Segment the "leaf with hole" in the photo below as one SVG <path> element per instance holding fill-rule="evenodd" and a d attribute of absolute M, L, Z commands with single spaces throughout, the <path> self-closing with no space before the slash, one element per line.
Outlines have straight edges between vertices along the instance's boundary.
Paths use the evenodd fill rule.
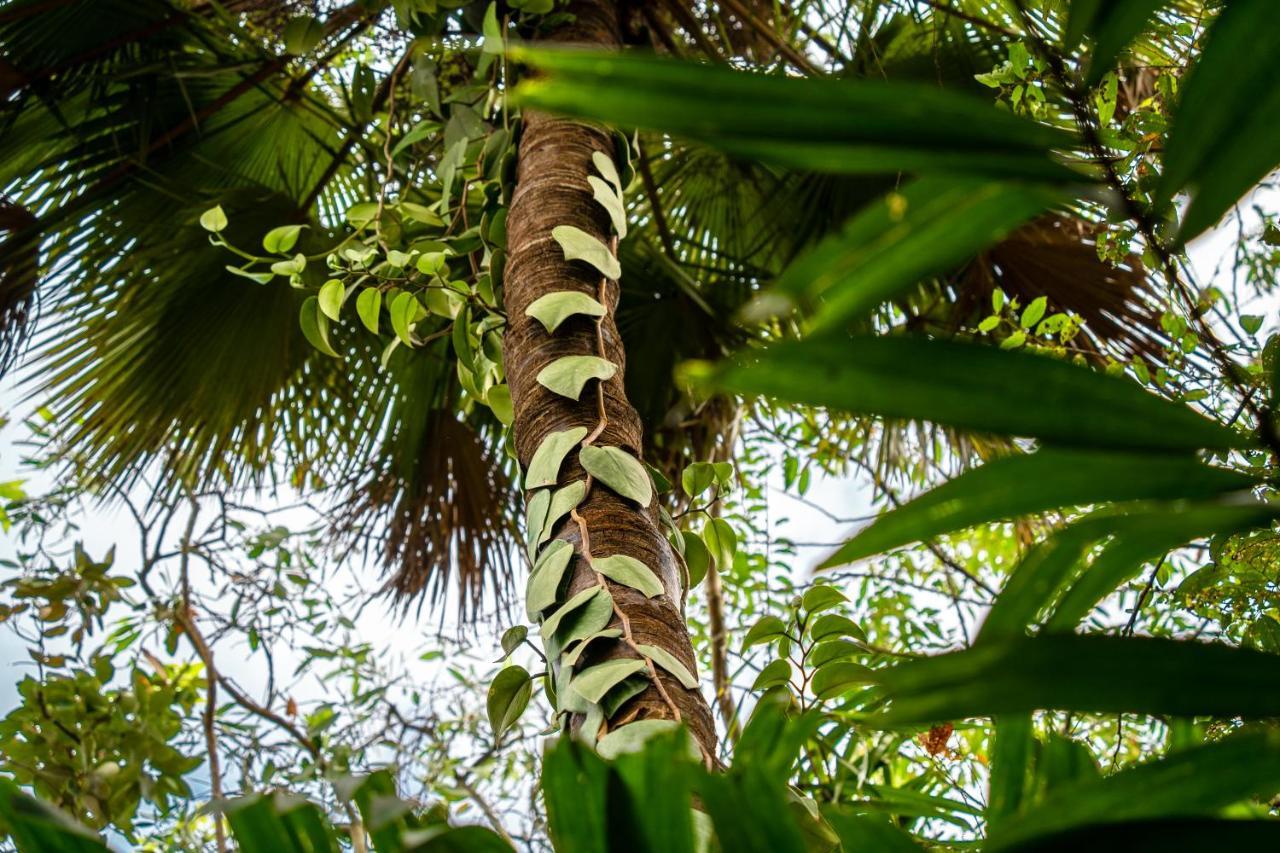
<path fill-rule="evenodd" d="M 563 251 L 566 260 L 582 260 L 588 263 L 608 279 L 616 280 L 621 277 L 621 267 L 607 246 L 597 238 L 574 226 L 562 225 L 554 227 L 551 234 Z"/>
<path fill-rule="evenodd" d="M 593 557 L 591 564 L 593 569 L 608 578 L 620 584 L 637 590 L 650 598 L 663 594 L 664 588 L 655 573 L 641 561 L 624 554 L 617 554 L 605 557 Z"/>
<path fill-rule="evenodd" d="M 618 447 L 585 446 L 579 453 L 579 460 L 585 470 L 595 478 L 621 496 L 632 500 L 644 507 L 649 505 L 652 499 L 652 484 L 644 467 L 635 457 Z"/>
<path fill-rule="evenodd" d="M 583 315 L 594 317 L 603 317 L 606 313 L 605 307 L 590 295 L 577 291 L 557 291 L 541 296 L 527 307 L 525 313 L 541 322 L 549 334 L 554 332 L 570 316 Z"/>

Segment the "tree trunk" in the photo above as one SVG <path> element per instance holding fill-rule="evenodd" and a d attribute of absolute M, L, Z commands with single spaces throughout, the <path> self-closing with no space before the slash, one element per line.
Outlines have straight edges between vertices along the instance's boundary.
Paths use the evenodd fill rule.
<path fill-rule="evenodd" d="M 508 319 L 503 356 L 514 405 L 514 441 L 523 470 L 549 434 L 583 426 L 589 431 L 584 443 L 617 447 L 639 459 L 643 428 L 624 388 L 625 355 L 614 317 L 620 288 L 582 261 L 567 261 L 551 230 L 556 226 L 572 225 L 610 245 L 609 218 L 593 199 L 587 176 L 594 174 L 593 151 L 614 157 L 614 137 L 605 129 L 527 111 L 519 143 L 517 183 L 507 218 L 508 254 L 504 279 L 504 301 Z M 574 667 L 576 673 L 607 660 L 643 657 L 636 645 L 658 646 L 696 674 L 695 660 L 683 610 L 685 594 L 683 570 L 660 528 L 656 497 L 643 507 L 586 476 L 575 448 L 569 451 L 559 472 L 558 487 L 586 479 L 590 488 L 578 508 L 555 527 L 552 538 L 568 541 L 574 549 L 558 604 L 593 586 L 604 584 L 615 602 L 610 627 L 624 631 L 622 638 L 593 640 Z M 715 731 L 708 705 L 698 689 L 689 689 L 650 659 L 644 673 L 649 685 L 604 720 L 596 736 L 638 720 L 679 720 L 688 727 L 709 762 L 715 754 Z M 575 17 L 547 40 L 616 48 L 620 40 L 617 8 L 611 0 L 576 0 L 568 9 Z M 577 402 L 546 389 L 535 378 L 547 364 L 565 355 L 601 355 L 619 368 L 608 381 L 590 380 Z M 604 317 L 572 316 L 551 334 L 525 311 L 530 304 L 546 294 L 573 289 L 598 299 L 608 311 Z M 657 575 L 666 593 L 649 598 L 640 591 L 604 578 L 594 570 L 586 555 L 596 558 L 621 554 L 640 561 Z M 576 712 L 570 726 L 578 730 L 589 717 Z"/>

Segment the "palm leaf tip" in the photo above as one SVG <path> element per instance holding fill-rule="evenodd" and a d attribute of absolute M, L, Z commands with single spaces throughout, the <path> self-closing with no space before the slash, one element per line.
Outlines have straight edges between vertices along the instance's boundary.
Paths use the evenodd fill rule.
<path fill-rule="evenodd" d="M 464 624 L 478 619 L 489 592 L 500 611 L 511 605 L 514 570 L 512 556 L 518 548 L 512 512 L 514 490 L 505 472 L 474 428 L 440 408 L 431 414 L 431 423 L 422 433 L 421 446 L 403 470 L 389 458 L 338 508 L 337 530 L 354 542 L 378 546 L 386 579 L 382 591 L 407 610 L 412 604 L 438 606 L 456 589 L 460 619 Z"/>
<path fill-rule="evenodd" d="M 38 307 L 37 294 L 39 258 L 38 218 L 24 207 L 0 201 L 0 233 L 7 235 L 0 245 L 0 377 L 13 365 L 23 350 Z"/>

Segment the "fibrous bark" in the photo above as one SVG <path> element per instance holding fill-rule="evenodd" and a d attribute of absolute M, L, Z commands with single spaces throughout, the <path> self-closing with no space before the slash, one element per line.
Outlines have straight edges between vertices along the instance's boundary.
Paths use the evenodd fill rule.
<path fill-rule="evenodd" d="M 523 116 L 516 187 L 507 218 L 508 254 L 504 278 L 504 302 L 508 318 L 503 357 L 514 406 L 514 441 L 521 465 L 526 467 L 548 434 L 582 426 L 592 431 L 605 422 L 595 444 L 618 447 L 639 458 L 642 445 L 642 425 L 624 390 L 625 354 L 614 317 L 620 289 L 585 263 L 566 260 L 551 231 L 557 226 L 575 226 L 609 244 L 608 216 L 593 200 L 587 178 L 592 172 L 592 152 L 615 156 L 614 136 L 603 129 L 530 111 Z M 656 499 L 642 508 L 596 482 L 576 511 L 577 519 L 566 516 L 553 534 L 575 546 L 566 598 L 602 581 L 583 557 L 582 527 L 588 531 L 590 552 L 595 558 L 623 553 L 642 562 L 657 574 L 666 592 L 651 599 L 628 587 L 607 580 L 616 608 L 612 625 L 626 628 L 633 643 L 659 646 L 696 673 L 696 665 L 683 611 L 685 577 L 660 527 Z M 605 725 L 610 729 L 641 719 L 680 719 L 689 729 L 709 760 L 715 753 L 715 730 L 708 706 L 700 691 L 687 689 L 673 676 L 650 667 L 660 681 L 625 703 Z M 602 355 L 620 368 L 599 390 L 594 379 L 577 402 L 558 395 L 535 381 L 540 370 L 565 355 Z M 619 41 L 617 10 L 609 0 L 579 0 L 568 7 L 573 19 L 547 38 L 555 41 L 613 48 Z M 599 321 L 583 315 L 572 317 L 552 334 L 524 311 L 533 301 L 553 291 L 576 290 L 600 299 L 609 313 Z M 636 657 L 633 646 L 621 639 L 593 642 L 583 659 L 583 666 L 618 657 Z M 560 473 L 559 486 L 586 478 L 575 453 L 570 453 Z"/>

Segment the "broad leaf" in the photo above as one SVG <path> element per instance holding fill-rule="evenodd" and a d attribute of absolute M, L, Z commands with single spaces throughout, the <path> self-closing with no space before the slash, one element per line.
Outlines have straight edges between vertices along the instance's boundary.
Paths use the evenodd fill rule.
<path fill-rule="evenodd" d="M 658 646 L 649 644 L 637 644 L 637 650 L 676 678 L 686 688 L 692 690 L 697 689 L 699 681 L 686 666 L 667 650 Z"/>
<path fill-rule="evenodd" d="M 599 703 L 607 692 L 629 676 L 638 674 L 647 670 L 647 665 L 643 660 L 633 659 L 616 659 L 600 663 L 578 673 L 570 683 L 570 688 L 592 703 Z"/>
<path fill-rule="evenodd" d="M 574 555 L 574 548 L 569 542 L 562 540 L 555 540 L 547 546 L 540 555 L 529 577 L 526 598 L 526 609 L 530 619 L 536 619 L 540 613 L 555 603 L 565 572 Z"/>
<path fill-rule="evenodd" d="M 532 680 L 529 672 L 519 665 L 513 665 L 500 671 L 489 688 L 487 700 L 487 708 L 488 718 L 496 740 L 501 738 L 502 734 L 518 721 L 528 704 L 532 690 Z"/>
<path fill-rule="evenodd" d="M 616 365 L 606 359 L 596 356 L 575 355 L 559 357 L 546 366 L 537 374 L 536 379 L 542 385 L 555 393 L 575 401 L 580 399 L 585 384 L 592 379 L 607 380 L 615 374 L 617 369 Z"/>
<path fill-rule="evenodd" d="M 588 176 L 588 182 L 593 191 L 593 199 L 603 207 L 609 215 L 610 219 L 619 238 L 625 238 L 627 233 L 626 215 L 623 201 L 614 188 L 603 180 L 594 176 Z"/>
<path fill-rule="evenodd" d="M 621 448 L 609 447 L 585 446 L 579 453 L 579 461 L 587 472 L 619 495 L 632 500 L 646 508 L 652 500 L 652 483 L 643 465 L 634 457 Z"/>
<path fill-rule="evenodd" d="M 535 451 L 530 461 L 525 479 L 525 488 L 529 489 L 555 485 L 558 481 L 560 468 L 566 454 L 588 434 L 587 427 L 575 427 L 567 430 L 548 433 Z"/>
<path fill-rule="evenodd" d="M 1092 503 L 1146 499 L 1206 498 L 1255 486 L 1256 477 L 1202 464 L 1192 456 L 1046 448 L 1033 454 L 1006 457 L 969 471 L 879 518 L 824 561 L 823 567 L 843 565 L 896 547 L 987 522 L 1011 519 L 1036 512 Z"/>
<path fill-rule="evenodd" d="M 597 238 L 574 226 L 562 225 L 554 227 L 551 234 L 563 251 L 566 260 L 582 260 L 587 262 L 608 279 L 616 280 L 621 277 L 621 267 L 617 260 L 606 245 Z"/>
<path fill-rule="evenodd" d="M 364 326 L 375 335 L 379 333 L 379 320 L 382 304 L 382 293 L 378 288 L 370 287 L 362 290 L 357 297 L 356 302 L 357 314 Z"/>
<path fill-rule="evenodd" d="M 650 598 L 663 594 L 664 588 L 655 573 L 640 561 L 623 553 L 605 557 L 593 557 L 591 564 L 593 569 L 608 578 L 620 584 L 637 590 Z"/>
<path fill-rule="evenodd" d="M 527 307 L 525 313 L 541 322 L 549 334 L 553 333 L 568 318 L 575 315 L 585 315 L 593 317 L 605 316 L 606 308 L 590 295 L 577 291 L 557 291 L 540 297 Z"/>
<path fill-rule="evenodd" d="M 335 357 L 340 357 L 338 353 L 334 350 L 329 340 L 329 319 L 320 310 L 317 298 L 313 296 L 304 300 L 301 306 L 299 318 L 301 329 L 305 338 L 314 348 L 327 355 Z"/>
<path fill-rule="evenodd" d="M 848 661 L 835 661 L 819 667 L 812 677 L 811 687 L 815 696 L 820 699 L 829 699 L 842 694 L 857 686 L 874 682 L 875 678 L 872 670 L 866 666 Z"/>
<path fill-rule="evenodd" d="M 1099 636 L 1049 635 L 1035 638 L 1002 638 L 961 651 L 913 661 L 875 673 L 892 705 L 872 722 L 892 726 L 1053 709 L 1106 713 L 1127 712 L 1177 716 L 1268 717 L 1280 715 L 1280 656 L 1223 645 L 1164 639 Z"/>
<path fill-rule="evenodd" d="M 563 517 L 580 504 L 586 492 L 586 480 L 580 480 L 569 484 L 553 492 L 546 519 L 538 539 L 537 545 L 547 541 L 553 535 L 555 527 Z"/>
<path fill-rule="evenodd" d="M 731 392 L 766 395 L 784 401 L 825 406 L 864 415 L 925 420 L 951 426 L 1006 435 L 1038 438 L 1060 445 L 1154 451 L 1246 446 L 1249 440 L 1183 406 L 1152 395 L 1134 383 L 1044 356 L 946 340 L 894 336 L 890 337 L 826 337 L 776 345 L 715 366 L 694 363 L 686 366 L 687 378 Z"/>

